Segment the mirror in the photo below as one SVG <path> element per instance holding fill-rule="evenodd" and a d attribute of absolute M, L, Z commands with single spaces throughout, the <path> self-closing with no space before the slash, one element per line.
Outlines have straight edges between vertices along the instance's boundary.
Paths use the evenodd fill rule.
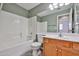
<path fill-rule="evenodd" d="M 64 33 L 68 33 L 71 32 L 69 28 L 69 23 L 70 25 L 69 20 L 70 22 L 69 15 L 70 14 L 65 14 L 63 15 L 59 15 L 57 19 L 57 24 L 58 32 Z"/>
<path fill-rule="evenodd" d="M 79 10 L 79 4 L 75 3 L 70 3 L 70 4 L 62 6 L 63 7 L 56 8 L 50 11 L 51 14 L 47 15 L 48 16 L 41 17 L 42 21 L 43 23 L 43 21 L 47 21 L 47 32 L 56 32 L 54 33 L 59 32 L 61 32 L 59 31 L 66 33 L 79 33 L 79 12 L 75 12 Z M 62 29 L 62 30 L 61 31 L 61 29 Z"/>

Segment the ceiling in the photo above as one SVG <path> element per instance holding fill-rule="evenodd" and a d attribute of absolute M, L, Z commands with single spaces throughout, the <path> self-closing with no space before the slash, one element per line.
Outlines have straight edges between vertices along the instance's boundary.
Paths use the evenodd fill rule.
<path fill-rule="evenodd" d="M 60 11 L 64 9 L 70 8 L 69 4 L 68 7 L 64 6 L 65 7 L 62 6 L 60 10 L 56 9 L 52 10 L 51 11 L 48 6 L 48 9 L 42 11 L 36 14 L 41 17 L 52 14 L 53 13 Z M 16 4 L 27 10 L 29 10 L 39 5 L 41 3 L 18 3 Z"/>
<path fill-rule="evenodd" d="M 29 10 L 35 7 L 41 3 L 18 3 L 16 4 L 22 7 L 27 10 Z"/>

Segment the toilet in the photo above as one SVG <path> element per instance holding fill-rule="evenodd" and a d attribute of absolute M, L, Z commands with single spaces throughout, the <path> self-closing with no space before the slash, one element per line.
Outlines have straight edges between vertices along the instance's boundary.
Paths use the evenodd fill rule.
<path fill-rule="evenodd" d="M 33 50 L 32 55 L 35 56 L 39 56 L 41 52 L 39 49 L 40 49 L 42 43 L 43 37 L 42 39 L 42 34 L 40 33 L 36 34 L 38 35 L 37 39 L 38 37 L 38 42 L 33 42 L 32 45 L 32 52 Z"/>
<path fill-rule="evenodd" d="M 41 43 L 37 42 L 33 42 L 35 43 L 32 43 L 32 55 L 34 56 L 38 56 L 39 55 L 38 50 L 40 49 Z"/>

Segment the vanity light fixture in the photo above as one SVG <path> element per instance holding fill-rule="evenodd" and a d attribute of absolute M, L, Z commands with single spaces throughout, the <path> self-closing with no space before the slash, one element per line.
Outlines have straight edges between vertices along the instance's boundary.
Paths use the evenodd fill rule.
<path fill-rule="evenodd" d="M 70 4 L 71 3 L 52 3 L 50 4 L 49 5 L 49 9 L 52 10 L 55 8 L 58 8 L 62 6 Z"/>

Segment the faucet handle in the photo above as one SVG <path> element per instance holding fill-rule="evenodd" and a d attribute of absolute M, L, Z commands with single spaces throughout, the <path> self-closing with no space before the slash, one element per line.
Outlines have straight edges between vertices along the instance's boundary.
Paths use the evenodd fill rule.
<path fill-rule="evenodd" d="M 62 37 L 62 35 L 63 34 L 59 33 L 59 37 Z"/>

